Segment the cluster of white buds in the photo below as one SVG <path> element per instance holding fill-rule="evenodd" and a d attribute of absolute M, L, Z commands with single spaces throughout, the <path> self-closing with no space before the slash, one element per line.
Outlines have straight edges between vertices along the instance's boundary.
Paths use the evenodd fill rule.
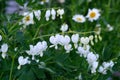
<path fill-rule="evenodd" d="M 20 69 L 22 65 L 30 64 L 30 61 L 28 60 L 29 58 L 28 57 L 24 58 L 23 56 L 19 56 L 18 61 L 19 65 L 18 65 L 17 69 Z"/>
<path fill-rule="evenodd" d="M 44 52 L 47 48 L 47 42 L 45 41 L 41 41 L 43 42 L 38 42 L 35 46 L 31 45 L 30 46 L 30 50 L 28 50 L 25 52 L 29 55 L 32 55 L 32 60 L 35 60 L 35 56 L 38 55 L 40 55 L 41 58 L 43 55 L 43 50 Z"/>
<path fill-rule="evenodd" d="M 114 66 L 114 62 L 112 61 L 108 62 L 103 62 L 101 67 L 100 65 L 98 72 L 102 73 L 103 74 L 107 74 L 107 70 L 113 69 L 111 68 Z"/>
<path fill-rule="evenodd" d="M 49 8 L 46 12 L 45 15 L 46 21 L 49 21 L 50 16 L 53 16 L 51 17 L 53 21 L 54 19 L 55 21 L 56 15 L 56 13 L 58 17 L 60 14 L 60 18 L 62 18 L 62 16 L 64 13 L 64 9 L 58 9 L 56 12 L 56 10 L 52 8 L 51 11 Z"/>
<path fill-rule="evenodd" d="M 94 36 L 92 35 L 90 35 L 89 38 L 91 45 L 94 45 L 93 38 L 94 40 Z"/>

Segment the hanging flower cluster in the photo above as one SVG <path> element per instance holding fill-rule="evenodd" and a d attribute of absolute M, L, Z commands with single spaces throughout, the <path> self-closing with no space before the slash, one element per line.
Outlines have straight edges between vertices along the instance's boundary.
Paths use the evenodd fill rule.
<path fill-rule="evenodd" d="M 113 67 L 114 63 L 112 61 L 109 63 L 105 62 L 99 67 L 99 56 L 97 53 L 91 51 L 91 46 L 94 46 L 95 43 L 102 40 L 102 37 L 100 35 L 101 31 L 100 24 L 97 24 L 96 27 L 94 34 L 95 35 L 84 36 L 80 35 L 79 32 L 69 31 L 69 25 L 65 23 L 64 22 L 61 26 L 60 30 L 62 33 L 55 34 L 49 37 L 49 40 L 51 44 L 52 45 L 48 46 L 46 41 L 39 42 L 35 45 L 30 45 L 30 50 L 26 50 L 26 53 L 31 56 L 32 56 L 32 60 L 36 60 L 34 61 L 38 62 L 40 61 L 35 58 L 37 56 L 43 57 L 44 52 L 48 47 L 50 48 L 54 48 L 56 50 L 62 46 L 66 52 L 66 53 L 70 53 L 72 50 L 76 50 L 76 53 L 80 55 L 80 57 L 84 57 L 88 63 L 91 71 L 91 73 L 96 73 L 97 71 L 98 68 L 98 71 L 99 72 L 103 74 L 107 74 L 106 73 L 108 69 Z M 82 23 L 84 23 L 86 20 L 87 19 L 91 22 L 95 21 L 93 20 L 98 20 L 101 14 L 100 15 L 100 10 L 93 8 L 94 9 L 89 9 L 88 12 L 87 16 L 85 18 L 83 15 L 79 14 L 74 15 L 72 18 L 75 22 Z M 37 19 L 40 20 L 41 12 L 40 10 L 34 10 L 33 12 L 29 13 L 24 13 L 24 17 L 22 21 L 22 25 L 23 24 L 27 26 L 27 25 L 34 24 L 33 15 L 34 14 Z M 58 9 L 57 12 L 54 8 L 46 10 L 45 16 L 46 20 L 47 21 L 51 20 L 49 19 L 55 20 L 57 16 L 61 16 L 60 17 L 61 20 L 64 13 L 64 9 Z M 31 60 L 29 57 L 23 58 L 25 57 L 21 56 L 18 58 L 18 62 L 19 64 L 18 69 L 20 69 L 21 65 L 30 64 Z M 67 35 L 67 33 L 72 33 L 72 35 Z M 110 25 L 107 26 L 110 27 Z"/>
<path fill-rule="evenodd" d="M 34 16 L 35 14 L 35 16 L 38 20 L 38 22 L 41 18 L 41 10 L 34 10 L 31 12 L 25 12 L 21 15 L 24 16 L 22 20 L 19 24 L 22 25 L 22 23 L 24 28 L 29 25 L 32 24 L 34 24 L 34 18 L 33 20 Z M 51 15 L 52 20 L 55 20 L 56 18 L 56 16 L 60 16 L 60 18 L 61 20 L 64 13 L 64 9 L 59 9 L 56 11 L 53 7 L 50 11 L 50 9 L 46 10 L 45 17 L 47 22 L 48 21 L 49 21 Z"/>

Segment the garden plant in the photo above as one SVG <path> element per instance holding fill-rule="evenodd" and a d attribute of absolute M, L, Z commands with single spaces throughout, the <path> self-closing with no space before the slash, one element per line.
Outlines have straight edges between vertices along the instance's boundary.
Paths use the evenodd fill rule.
<path fill-rule="evenodd" d="M 1 8 L 0 13 L 0 80 L 120 80 L 120 0 L 16 0 L 18 6 L 15 12 L 11 14 L 8 14 L 7 11 L 8 8 L 6 8 L 7 0 L 0 0 L 0 4 Z M 9 12 L 13 11 L 11 9 Z M 9 5 L 11 4 L 13 3 L 9 3 Z"/>

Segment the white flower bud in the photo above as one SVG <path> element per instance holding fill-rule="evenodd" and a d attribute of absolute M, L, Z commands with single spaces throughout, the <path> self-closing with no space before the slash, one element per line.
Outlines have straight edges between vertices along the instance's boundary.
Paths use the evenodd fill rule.
<path fill-rule="evenodd" d="M 64 9 L 58 9 L 57 12 L 57 16 L 61 15 L 60 16 L 61 20 L 62 18 L 63 13 L 64 15 Z"/>

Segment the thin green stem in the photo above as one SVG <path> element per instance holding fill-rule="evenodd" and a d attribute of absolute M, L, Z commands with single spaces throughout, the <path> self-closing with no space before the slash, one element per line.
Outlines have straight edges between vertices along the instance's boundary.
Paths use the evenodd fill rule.
<path fill-rule="evenodd" d="M 78 34 L 84 34 L 95 33 L 95 31 L 82 32 L 70 31 L 66 32 L 63 32 L 66 34 L 71 34 L 69 33 Z M 35 36 L 32 40 L 40 39 L 38 38 L 48 37 L 56 34 L 46 34 L 48 35 L 43 35 L 35 38 Z M 62 32 L 60 33 L 56 33 L 59 34 L 63 34 Z"/>
<path fill-rule="evenodd" d="M 9 80 L 12 80 L 12 75 L 14 64 L 14 58 L 16 57 L 13 57 L 12 60 L 11 68 L 10 71 Z"/>
<path fill-rule="evenodd" d="M 33 39 L 36 38 L 39 33 L 41 27 L 44 26 L 48 25 L 48 24 L 52 22 L 48 22 L 47 24 L 43 24 L 39 25 L 39 26 L 33 38 Z"/>
<path fill-rule="evenodd" d="M 3 71 L 0 75 L 0 79 L 1 79 L 3 74 L 5 73 Z"/>

